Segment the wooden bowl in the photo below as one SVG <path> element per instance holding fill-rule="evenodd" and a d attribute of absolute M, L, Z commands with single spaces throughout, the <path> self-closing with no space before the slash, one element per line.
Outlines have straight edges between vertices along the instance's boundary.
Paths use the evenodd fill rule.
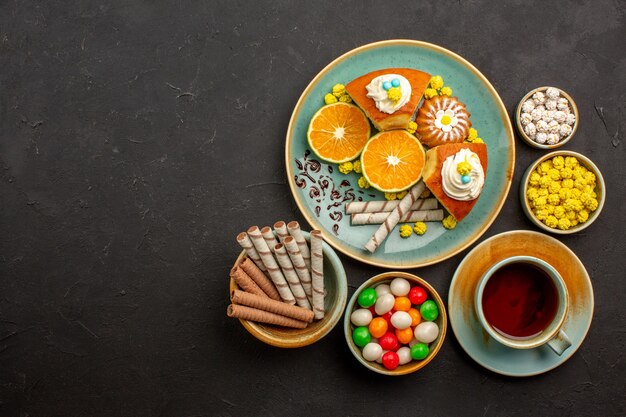
<path fill-rule="evenodd" d="M 447 316 L 444 303 L 435 289 L 423 279 L 415 275 L 406 272 L 390 271 L 374 276 L 365 282 L 358 288 L 349 301 L 344 317 L 344 332 L 347 343 L 352 353 L 361 364 L 372 371 L 385 375 L 396 376 L 404 375 L 412 373 L 426 366 L 438 353 L 444 341 L 447 328 Z M 436 340 L 429 344 L 429 353 L 427 357 L 421 361 L 413 360 L 407 364 L 398 366 L 395 370 L 388 370 L 381 364 L 365 360 L 362 355 L 361 350 L 354 342 L 352 338 L 352 333 L 355 327 L 351 322 L 350 317 L 352 313 L 356 308 L 360 308 L 357 303 L 358 296 L 364 289 L 376 286 L 382 284 L 388 284 L 396 277 L 404 278 L 413 285 L 420 285 L 425 289 L 428 295 L 428 299 L 434 300 L 439 310 L 439 316 L 434 322 L 439 326 L 439 334 Z"/>
<path fill-rule="evenodd" d="M 345 271 L 339 258 L 335 252 L 325 241 L 323 245 L 324 265 L 324 283 L 327 293 L 325 297 L 325 317 L 321 320 L 314 321 L 303 329 L 293 329 L 267 324 L 254 322 L 242 319 L 238 319 L 245 329 L 256 338 L 270 345 L 283 348 L 296 348 L 306 346 L 314 343 L 321 339 L 333 329 L 340 319 L 345 307 L 347 299 L 347 281 Z M 231 277 L 230 282 L 230 294 L 234 290 L 239 288 Z M 241 252 L 235 264 L 241 262 L 245 256 L 245 251 Z M 309 241 L 309 233 L 303 231 L 304 238 Z"/>
<path fill-rule="evenodd" d="M 520 201 L 524 212 L 531 222 L 544 231 L 563 235 L 576 233 L 589 227 L 598 217 L 605 203 L 605 183 L 602 174 L 596 165 L 589 159 L 580 153 L 564 150 L 550 152 L 549 153 L 537 159 L 528 167 L 523 176 L 520 185 Z M 571 156 L 576 157 L 580 164 L 596 175 L 596 186 L 595 191 L 597 195 L 598 207 L 595 211 L 591 212 L 587 221 L 566 230 L 551 228 L 546 225 L 535 216 L 526 197 L 530 174 L 536 169 L 538 165 L 547 160 L 559 155 L 564 157 Z"/>
<path fill-rule="evenodd" d="M 579 122 L 579 114 L 578 109 L 572 97 L 562 90 L 557 88 L 559 91 L 561 96 L 566 98 L 570 105 L 572 113 L 576 116 L 576 121 L 572 127 L 572 131 L 569 136 L 560 140 L 558 143 L 552 145 L 546 144 L 541 144 L 533 140 L 525 133 L 521 124 L 520 117 L 523 103 L 530 98 L 537 92 L 545 92 L 550 86 L 542 86 L 544 87 L 539 87 L 532 90 L 524 96 L 518 104 L 515 111 L 515 123 L 518 133 L 526 143 L 535 148 L 542 149 L 555 149 L 569 142 L 577 130 Z"/>

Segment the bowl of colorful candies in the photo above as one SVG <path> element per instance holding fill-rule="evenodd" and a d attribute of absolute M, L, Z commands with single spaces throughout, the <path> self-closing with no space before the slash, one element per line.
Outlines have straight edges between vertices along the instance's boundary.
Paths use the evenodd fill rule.
<path fill-rule="evenodd" d="M 347 343 L 355 358 L 367 368 L 377 373 L 395 376 L 408 374 L 423 368 L 437 355 L 445 338 L 447 323 L 445 306 L 435 289 L 424 280 L 412 274 L 394 271 L 380 274 L 369 279 L 360 286 L 350 300 L 344 318 L 344 330 Z"/>

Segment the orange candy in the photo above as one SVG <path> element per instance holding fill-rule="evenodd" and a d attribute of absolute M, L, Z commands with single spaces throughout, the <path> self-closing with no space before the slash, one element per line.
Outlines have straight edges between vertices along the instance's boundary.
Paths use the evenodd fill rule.
<path fill-rule="evenodd" d="M 400 330 L 401 329 L 396 329 L 395 333 L 398 340 L 403 344 L 407 344 L 413 339 L 414 333 L 412 328 L 408 326 L 408 328 Z"/>
<path fill-rule="evenodd" d="M 419 311 L 418 310 L 414 308 L 410 308 L 407 313 L 411 316 L 412 320 L 411 326 L 413 327 L 418 325 L 421 321 L 421 315 Z"/>
<path fill-rule="evenodd" d="M 369 329 L 371 336 L 375 338 L 379 338 L 383 336 L 387 331 L 388 325 L 387 321 L 381 317 L 376 317 L 371 321 L 369 325 Z"/>
<path fill-rule="evenodd" d="M 408 297 L 403 296 L 399 296 L 395 298 L 395 300 L 394 307 L 395 311 L 403 311 L 408 312 L 411 308 L 411 302 Z"/>

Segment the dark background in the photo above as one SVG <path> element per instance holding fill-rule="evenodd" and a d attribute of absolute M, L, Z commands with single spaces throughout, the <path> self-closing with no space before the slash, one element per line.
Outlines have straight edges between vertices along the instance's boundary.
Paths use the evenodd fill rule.
<path fill-rule="evenodd" d="M 625 227 L 624 203 L 626 175 L 624 146 L 626 5 L 623 1 L 516 1 L 501 5 L 484 1 L 334 2 L 329 7 L 313 2 L 111 1 L 1 0 L 0 15 L 0 416 L 109 416 L 380 415 L 475 416 L 582 415 L 616 416 L 625 414 Z M 544 375 L 523 379 L 504 378 L 479 367 L 463 352 L 451 331 L 436 360 L 419 373 L 395 379 L 369 373 L 350 355 L 340 325 L 317 344 L 297 350 L 272 349 L 249 336 L 236 320 L 226 318 L 228 270 L 240 250 L 233 237 L 246 226 L 300 218 L 286 182 L 283 153 L 287 123 L 299 95 L 319 70 L 342 53 L 368 42 L 396 38 L 418 39 L 442 45 L 468 59 L 492 81 L 510 112 L 531 87 L 555 85 L 572 94 L 580 109 L 580 129 L 566 148 L 587 154 L 604 172 L 608 193 L 601 219 L 582 233 L 558 238 L 577 253 L 593 278 L 596 306 L 592 327 L 582 348 L 564 365 Z M 509 197 L 497 220 L 480 240 L 509 229 L 535 229 L 522 213 L 517 194 L 521 173 L 541 152 L 518 141 L 516 170 Z M 413 271 L 428 279 L 445 299 L 453 272 L 467 251 L 440 264 Z M 343 257 L 351 292 L 367 278 L 382 271 Z"/>

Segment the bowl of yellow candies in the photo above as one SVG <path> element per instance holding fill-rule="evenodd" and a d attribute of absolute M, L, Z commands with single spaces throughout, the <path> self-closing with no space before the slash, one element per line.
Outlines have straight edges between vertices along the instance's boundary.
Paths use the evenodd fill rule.
<path fill-rule="evenodd" d="M 605 182 L 599 169 L 592 161 L 583 155 L 572 151 L 561 150 L 552 152 L 539 158 L 528 167 L 522 178 L 520 189 L 520 200 L 524 211 L 528 218 L 538 227 L 548 232 L 558 234 L 570 234 L 578 232 L 590 226 L 598 217 L 603 207 L 605 200 Z"/>

